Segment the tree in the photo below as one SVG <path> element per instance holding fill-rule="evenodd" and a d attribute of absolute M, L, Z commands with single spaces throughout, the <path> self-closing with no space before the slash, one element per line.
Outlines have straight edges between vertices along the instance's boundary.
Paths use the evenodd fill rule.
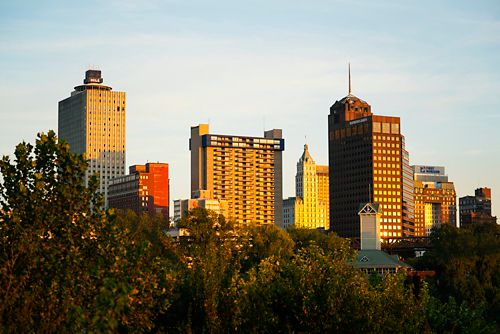
<path fill-rule="evenodd" d="M 414 265 L 419 269 L 433 270 L 437 273 L 431 283 L 431 294 L 437 298 L 441 304 L 449 305 L 451 310 L 456 310 L 454 317 L 462 317 L 468 311 L 472 312 L 476 318 L 480 315 L 492 324 L 498 329 L 498 315 L 500 308 L 500 227 L 495 224 L 486 223 L 468 226 L 460 229 L 447 224 L 433 230 L 431 236 L 432 250 L 426 252 L 423 257 L 416 260 Z M 449 318 L 456 331 L 463 330 L 458 326 L 461 322 L 454 322 Z M 437 301 L 432 304 L 433 309 L 441 309 Z M 445 323 L 440 319 L 438 323 Z M 442 316 L 443 312 L 437 312 Z M 453 313 L 448 311 L 448 315 Z"/>
<path fill-rule="evenodd" d="M 131 328 L 135 331 L 147 330 L 153 326 L 152 321 L 158 313 L 168 308 L 169 304 L 168 293 L 174 279 L 165 268 L 164 260 L 152 256 L 150 243 L 134 241 L 127 229 L 115 223 L 115 217 L 102 209 L 102 197 L 97 193 L 98 185 L 96 176 L 89 177 L 88 187 L 84 183 L 87 162 L 83 156 L 72 154 L 67 143 L 57 141 L 54 131 L 39 135 L 35 146 L 23 142 L 16 147 L 13 162 L 5 155 L 0 163 L 2 178 L 0 186 L 0 319 L 3 332 L 67 332 L 72 330 L 102 332 Z"/>

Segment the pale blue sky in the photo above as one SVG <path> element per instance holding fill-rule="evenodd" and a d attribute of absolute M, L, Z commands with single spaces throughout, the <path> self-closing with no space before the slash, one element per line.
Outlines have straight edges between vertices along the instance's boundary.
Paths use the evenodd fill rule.
<path fill-rule="evenodd" d="M 139 1 L 123 0 L 101 1 L 2 1 L 0 8 L 0 154 L 10 154 L 21 140 L 33 141 L 37 132 L 57 128 L 57 103 L 68 96 L 74 87 L 82 82 L 85 69 L 97 65 L 103 72 L 104 81 L 116 90 L 127 92 L 127 165 L 155 161 L 170 162 L 172 198 L 189 197 L 189 159 L 188 142 L 190 126 L 209 121 L 212 133 L 260 136 L 264 128 L 282 128 L 286 142 L 284 157 L 284 196 L 293 196 L 295 170 L 306 136 L 312 156 L 318 163 L 327 164 L 327 119 L 330 105 L 347 94 L 347 61 L 352 63 L 353 93 L 369 102 L 375 114 L 400 116 L 412 164 L 444 165 L 460 196 L 471 194 L 478 186 L 491 186 L 494 198 L 493 211 L 500 215 L 500 102 L 500 1 L 295 1 L 291 0 L 235 1 Z"/>

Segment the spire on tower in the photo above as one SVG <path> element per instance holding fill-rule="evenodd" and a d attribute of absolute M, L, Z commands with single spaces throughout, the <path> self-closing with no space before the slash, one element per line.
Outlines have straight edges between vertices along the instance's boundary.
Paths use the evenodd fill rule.
<path fill-rule="evenodd" d="M 350 61 L 348 64 L 348 71 L 349 83 L 349 87 L 348 94 L 351 95 L 351 76 L 350 65 Z"/>

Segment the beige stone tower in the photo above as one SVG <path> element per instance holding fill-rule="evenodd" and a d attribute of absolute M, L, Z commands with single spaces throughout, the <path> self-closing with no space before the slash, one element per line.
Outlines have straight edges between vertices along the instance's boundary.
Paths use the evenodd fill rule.
<path fill-rule="evenodd" d="M 103 80 L 99 70 L 87 70 L 83 85 L 76 86 L 70 97 L 59 102 L 58 123 L 58 136 L 70 144 L 71 151 L 78 154 L 84 154 L 89 161 L 89 167 L 87 171 L 86 182 L 88 182 L 88 177 L 93 174 L 98 174 L 100 182 L 100 192 L 104 195 L 107 207 L 108 183 L 111 178 L 125 174 L 125 121 L 126 99 L 125 92 L 113 92 L 111 87 L 102 84 Z"/>
<path fill-rule="evenodd" d="M 297 164 L 296 183 L 296 197 L 284 201 L 284 223 L 285 227 L 293 225 L 297 228 L 320 228 L 329 229 L 329 195 L 328 166 L 317 165 L 311 156 L 308 149 L 308 145 L 304 145 L 304 151 Z"/>

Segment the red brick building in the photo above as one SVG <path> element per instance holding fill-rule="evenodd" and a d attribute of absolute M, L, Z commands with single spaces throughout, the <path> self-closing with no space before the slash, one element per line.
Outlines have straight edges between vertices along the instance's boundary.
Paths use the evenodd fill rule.
<path fill-rule="evenodd" d="M 169 177 L 168 164 L 164 163 L 148 163 L 145 165 L 134 165 L 129 167 L 129 175 L 118 177 L 110 180 L 108 194 L 108 199 L 109 207 L 123 210 L 130 209 L 139 215 L 143 213 L 155 214 L 160 213 L 167 218 L 169 217 Z"/>

